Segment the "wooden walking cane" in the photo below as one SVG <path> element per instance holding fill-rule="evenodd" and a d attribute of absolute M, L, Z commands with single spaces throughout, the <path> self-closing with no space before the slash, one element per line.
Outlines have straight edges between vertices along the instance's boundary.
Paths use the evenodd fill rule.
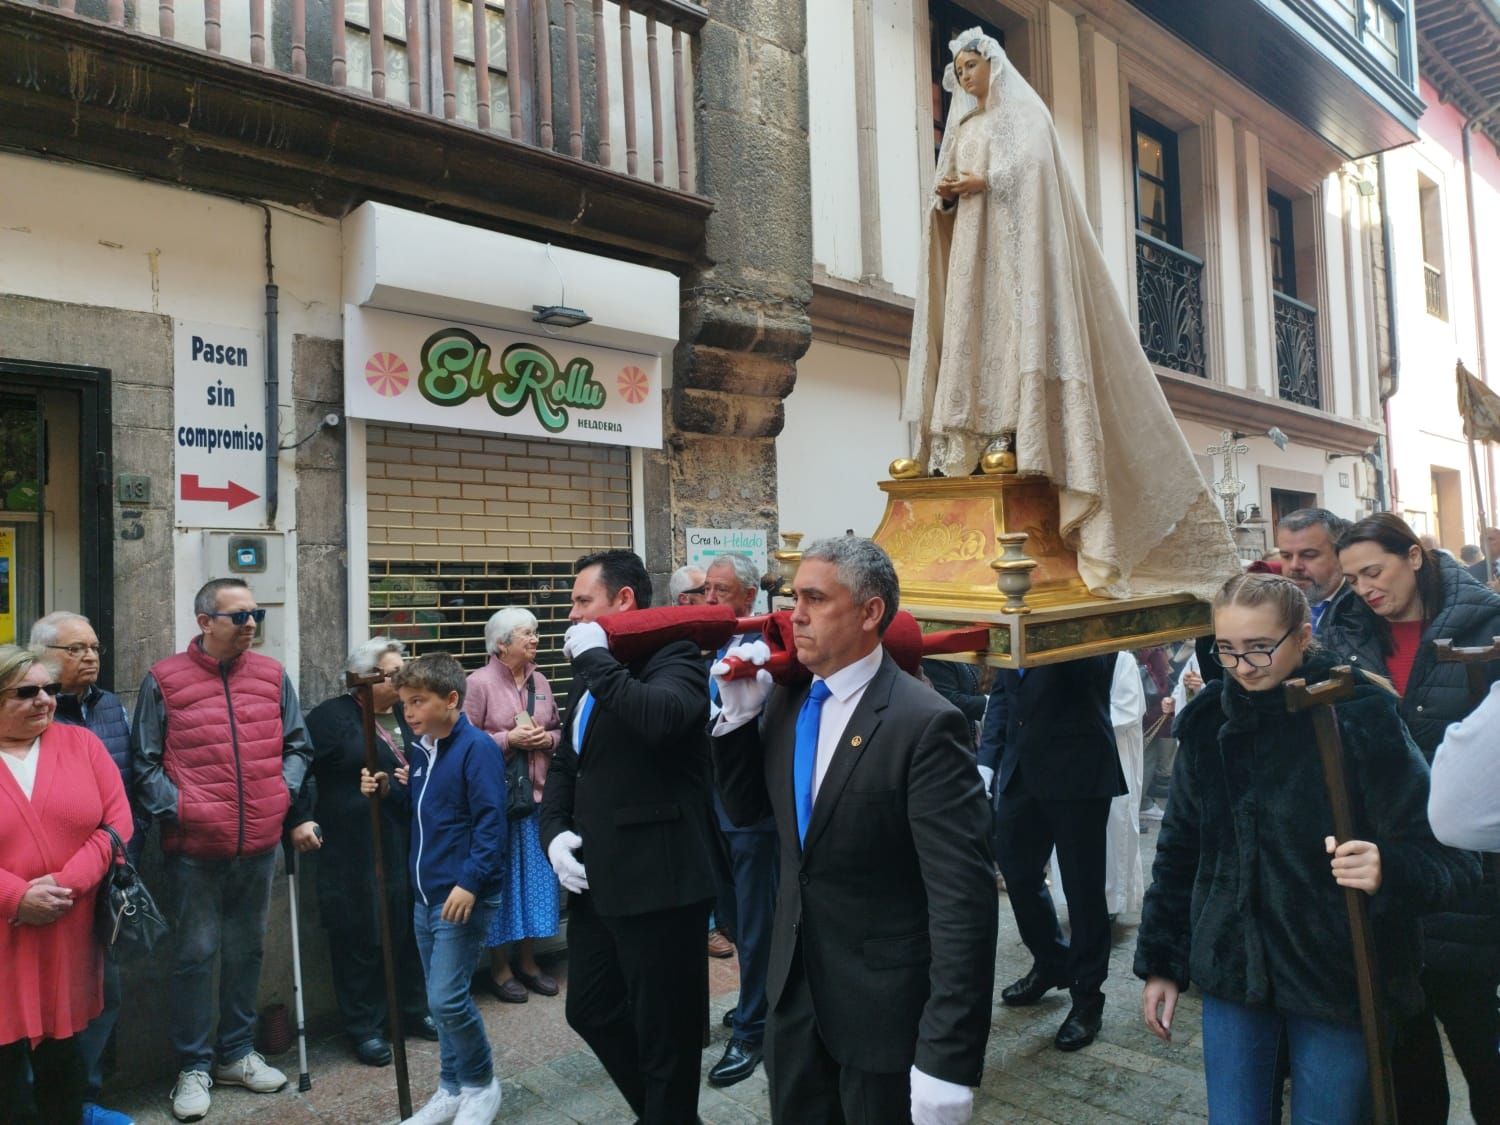
<path fill-rule="evenodd" d="M 1362 1030 L 1368 1062 L 1374 1125 L 1395 1125 L 1397 1116 L 1386 1020 L 1379 992 L 1379 971 L 1372 929 L 1369 921 L 1367 896 L 1356 888 L 1343 888 L 1353 947 Z M 1334 669 L 1328 680 L 1310 687 L 1303 679 L 1287 681 L 1282 687 L 1289 712 L 1309 712 L 1313 723 L 1334 823 L 1334 838 L 1339 845 L 1355 837 L 1351 802 L 1343 761 L 1343 749 L 1334 704 L 1353 697 L 1355 686 L 1351 668 L 1345 665 Z"/>
<path fill-rule="evenodd" d="M 414 1115 L 400 1010 L 397 993 L 393 942 L 384 868 L 381 799 L 378 788 L 369 798 L 373 861 L 387 1008 L 397 1083 L 399 1111 L 403 1120 Z M 375 671 L 365 674 L 346 672 L 346 684 L 357 697 L 361 710 L 366 769 L 373 775 L 379 772 L 373 704 L 373 686 L 386 680 L 384 673 Z"/>

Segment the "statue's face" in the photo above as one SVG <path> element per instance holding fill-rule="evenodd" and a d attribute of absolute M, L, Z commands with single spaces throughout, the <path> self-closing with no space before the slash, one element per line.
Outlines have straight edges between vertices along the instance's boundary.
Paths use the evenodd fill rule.
<path fill-rule="evenodd" d="M 954 61 L 955 74 L 962 89 L 971 96 L 982 100 L 988 90 L 991 72 L 991 65 L 988 59 L 974 51 L 965 50 L 959 52 Z"/>

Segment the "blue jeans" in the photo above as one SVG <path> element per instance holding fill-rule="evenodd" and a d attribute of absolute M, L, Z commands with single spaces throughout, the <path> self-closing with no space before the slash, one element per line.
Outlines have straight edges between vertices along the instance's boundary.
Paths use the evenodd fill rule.
<path fill-rule="evenodd" d="M 97 1101 L 103 1081 L 103 1056 L 119 1016 L 121 999 L 121 979 L 118 963 L 106 952 L 103 965 L 103 1009 L 84 1029 L 73 1037 L 85 1071 L 85 1101 Z"/>
<path fill-rule="evenodd" d="M 263 948 L 275 863 L 275 850 L 257 856 L 220 860 L 168 855 L 166 867 L 172 886 L 173 926 L 176 948 L 170 1003 L 170 1038 L 183 1070 L 209 1071 L 214 1060 L 229 1065 L 252 1052 Z M 219 962 L 217 1039 L 213 1040 L 213 975 L 216 958 Z"/>
<path fill-rule="evenodd" d="M 1279 1042 L 1286 1038 L 1292 1083 L 1291 1125 L 1355 1125 L 1368 1119 L 1370 1105 L 1367 1061 L 1360 1026 L 1254 1009 L 1204 995 L 1202 1013 L 1202 1032 L 1209 1119 L 1216 1125 L 1261 1125 L 1273 1119 L 1273 1108 L 1282 1097 L 1276 1067 Z"/>
<path fill-rule="evenodd" d="M 477 902 L 467 922 L 460 925 L 442 920 L 442 903 L 425 906 L 418 902 L 413 909 L 416 940 L 426 980 L 429 1011 L 439 1031 L 441 1089 L 457 1095 L 463 1087 L 486 1087 L 494 1076 L 491 1051 L 483 1021 L 470 994 L 470 984 L 491 919 L 499 907 L 499 895 Z"/>

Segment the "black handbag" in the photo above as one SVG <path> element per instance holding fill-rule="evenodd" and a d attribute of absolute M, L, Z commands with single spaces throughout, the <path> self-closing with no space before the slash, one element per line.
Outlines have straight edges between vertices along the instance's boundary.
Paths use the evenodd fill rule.
<path fill-rule="evenodd" d="M 530 751 L 517 751 L 506 764 L 507 798 L 506 816 L 509 822 L 520 822 L 531 816 L 535 808 L 529 771 Z M 534 713 L 535 691 L 533 679 L 527 679 L 526 713 Z"/>
<path fill-rule="evenodd" d="M 118 959 L 149 953 L 166 937 L 169 927 L 146 886 L 126 856 L 123 843 L 112 827 L 103 823 L 102 828 L 109 834 L 112 844 L 112 854 L 109 868 L 96 896 L 95 933 L 106 954 Z"/>

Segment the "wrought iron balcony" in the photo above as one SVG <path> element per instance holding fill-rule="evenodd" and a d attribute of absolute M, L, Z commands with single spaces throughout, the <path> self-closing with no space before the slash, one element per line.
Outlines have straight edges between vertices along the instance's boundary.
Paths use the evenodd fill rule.
<path fill-rule="evenodd" d="M 1281 400 L 1321 409 L 1321 389 L 1318 360 L 1316 309 L 1279 292 L 1273 294 L 1278 393 Z"/>
<path fill-rule="evenodd" d="M 1137 231 L 1137 288 L 1140 342 L 1148 357 L 1154 364 L 1206 378 L 1202 285 L 1203 260 L 1153 237 Z"/>
<path fill-rule="evenodd" d="M 1425 308 L 1428 314 L 1439 319 L 1446 319 L 1442 270 L 1432 265 L 1424 263 Z"/>

